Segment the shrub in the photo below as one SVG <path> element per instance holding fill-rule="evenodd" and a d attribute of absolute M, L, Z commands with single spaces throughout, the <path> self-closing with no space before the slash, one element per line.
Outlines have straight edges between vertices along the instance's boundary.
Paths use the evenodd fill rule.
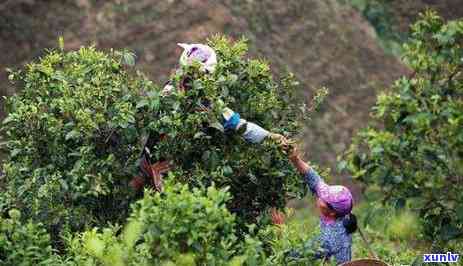
<path fill-rule="evenodd" d="M 228 39 L 217 37 L 209 43 L 217 52 L 219 60 L 215 73 L 208 75 L 199 74 L 197 67 L 184 68 L 174 73 L 171 78 L 174 86 L 179 87 L 186 83 L 190 90 L 174 93 L 161 99 L 157 96 L 144 100 L 139 106 L 148 113 L 146 124 L 154 132 L 165 134 L 167 138 L 151 149 L 157 159 L 172 159 L 176 165 L 175 176 L 182 176 L 181 180 L 193 186 L 206 186 L 214 183 L 219 187 L 229 186 L 233 197 L 228 207 L 245 222 L 255 222 L 257 217 L 271 206 L 284 207 L 288 194 L 302 195 L 304 190 L 301 179 L 288 162 L 285 155 L 269 140 L 260 145 L 247 144 L 238 134 L 227 134 L 219 123 L 224 105 L 240 113 L 243 118 L 254 122 L 271 131 L 291 136 L 302 130 L 303 124 L 309 113 L 304 106 L 304 98 L 295 98 L 298 86 L 292 75 L 283 76 L 279 82 L 274 81 L 269 67 L 265 61 L 244 58 L 248 47 L 243 40 L 232 44 Z M 212 107 L 210 112 L 197 112 L 201 107 L 208 104 Z"/>
<path fill-rule="evenodd" d="M 77 264 L 114 265 L 232 265 L 237 262 L 246 263 L 263 261 L 263 254 L 259 250 L 259 242 L 248 236 L 241 241 L 235 234 L 235 216 L 228 211 L 225 204 L 230 198 L 230 194 L 224 189 L 219 190 L 214 187 L 200 190 L 196 188 L 191 190 L 185 185 L 168 185 L 162 195 L 151 192 L 145 193 L 145 197 L 134 204 L 132 213 L 122 234 L 117 235 L 117 228 L 107 228 L 100 232 L 96 229 L 82 233 L 79 237 L 74 239 L 71 245 L 74 255 Z"/>
<path fill-rule="evenodd" d="M 246 222 L 254 222 L 261 213 L 271 206 L 284 207 L 288 195 L 301 195 L 305 192 L 301 179 L 289 164 L 281 150 L 271 140 L 259 145 L 248 144 L 237 134 L 224 133 L 220 121 L 223 106 L 227 106 L 240 113 L 245 118 L 275 132 L 291 136 L 302 130 L 302 124 L 309 115 L 303 97 L 295 97 L 298 84 L 290 74 L 282 77 L 280 82 L 274 81 L 269 66 L 264 61 L 244 58 L 247 48 L 245 41 L 233 43 L 222 37 L 216 37 L 210 43 L 218 53 L 219 61 L 214 75 L 202 75 L 197 66 L 180 69 L 171 76 L 174 86 L 187 85 L 190 89 L 184 92 L 178 90 L 167 96 L 161 96 L 161 90 L 139 73 L 135 73 L 123 65 L 133 64 L 133 56 L 127 52 L 114 52 L 104 53 L 91 48 L 82 48 L 78 51 L 65 52 L 61 50 L 51 51 L 37 62 L 27 65 L 24 71 L 12 72 L 10 77 L 22 91 L 7 100 L 9 114 L 2 124 L 7 137 L 8 158 L 4 164 L 5 176 L 2 181 L 5 185 L 5 191 L 0 198 L 0 206 L 7 208 L 17 207 L 23 210 L 24 217 L 43 222 L 56 241 L 64 227 L 72 232 L 86 227 L 125 221 L 129 204 L 135 197 L 126 184 L 137 174 L 138 161 L 146 136 L 158 137 L 163 134 L 166 139 L 151 147 L 154 160 L 169 159 L 176 166 L 172 173 L 177 182 L 187 183 L 192 187 L 205 187 L 214 183 L 219 187 L 229 187 L 233 197 L 228 206 L 231 211 L 238 214 L 240 229 L 245 229 Z M 324 93 L 319 93 L 312 108 L 319 104 Z M 201 111 L 205 105 L 211 107 L 208 112 Z"/>
<path fill-rule="evenodd" d="M 374 124 L 361 132 L 352 145 L 348 158 L 348 166 L 358 180 L 369 186 L 377 185 L 382 191 L 382 201 L 400 208 L 407 205 L 418 211 L 424 225 L 425 234 L 429 239 L 442 240 L 444 244 L 449 240 L 463 237 L 463 199 L 461 195 L 463 170 L 461 163 L 463 159 L 463 78 L 462 74 L 463 56 L 463 21 L 453 21 L 446 23 L 434 13 L 428 12 L 412 28 L 412 38 L 404 47 L 405 52 L 404 59 L 415 72 L 413 76 L 400 78 L 389 91 L 379 95 L 374 111 Z"/>
<path fill-rule="evenodd" d="M 293 219 L 281 225 L 271 226 L 266 227 L 260 230 L 258 234 L 259 239 L 263 242 L 263 245 L 266 249 L 268 255 L 267 256 L 266 261 L 268 265 L 322 265 L 324 260 L 316 259 L 316 253 L 322 251 L 320 242 L 316 240 L 319 233 L 318 227 L 313 225 L 313 221 L 305 217 L 302 219 Z"/>
<path fill-rule="evenodd" d="M 9 210 L 9 219 L 0 218 L 0 265 L 45 265 L 62 265 L 59 257 L 53 253 L 49 234 L 47 233 L 42 224 L 35 224 L 30 221 L 25 223 L 21 223 L 20 220 L 21 213 L 17 210 Z"/>
<path fill-rule="evenodd" d="M 209 260 L 229 260 L 232 254 L 229 250 L 236 240 L 234 229 L 235 218 L 226 208 L 225 203 L 231 196 L 210 186 L 204 196 L 201 190 L 195 189 L 190 193 L 186 185 L 177 187 L 167 187 L 164 195 L 157 194 L 145 197 L 142 201 L 136 203 L 129 221 L 143 228 L 140 235 L 143 244 L 137 245 L 136 249 L 144 253 L 149 253 L 154 256 L 150 259 L 159 260 L 173 258 L 179 253 L 192 253 L 197 256 L 196 261 L 205 263 Z"/>
<path fill-rule="evenodd" d="M 3 122 L 3 129 L 7 137 L 8 158 L 4 165 L 5 176 L 3 177 L 6 191 L 1 197 L 0 206 L 21 208 L 24 217 L 43 222 L 56 241 L 62 229 L 66 227 L 72 230 L 79 230 L 88 225 L 100 224 L 102 222 L 123 220 L 127 211 L 130 195 L 127 185 L 129 179 L 132 175 L 140 148 L 137 144 L 141 129 L 135 122 L 136 105 L 144 87 L 151 86 L 151 82 L 138 75 L 131 75 L 124 69 L 123 62 L 124 55 L 113 52 L 105 54 L 92 48 L 84 48 L 73 52 L 52 51 L 35 63 L 28 64 L 24 71 L 14 72 L 10 76 L 22 89 L 20 93 L 7 99 L 9 114 Z"/>

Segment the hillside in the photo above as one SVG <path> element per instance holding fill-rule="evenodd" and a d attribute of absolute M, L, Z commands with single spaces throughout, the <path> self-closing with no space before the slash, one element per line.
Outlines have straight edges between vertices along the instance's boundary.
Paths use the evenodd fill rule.
<path fill-rule="evenodd" d="M 384 88 L 400 75 L 407 73 L 407 69 L 395 58 L 385 54 L 377 43 L 374 31 L 367 21 L 355 10 L 334 0 L 324 1 L 293 1 L 289 4 L 285 1 L 250 1 L 228 0 L 224 1 L 200 0 L 167 1 L 143 0 L 134 2 L 126 0 L 98 2 L 83 0 L 48 1 L 44 3 L 28 0 L 5 3 L 9 6 L 0 7 L 0 40 L 0 50 L 5 51 L 0 58 L 0 68 L 17 67 L 41 55 L 43 49 L 55 47 L 58 35 L 63 35 L 67 49 L 75 49 L 83 45 L 95 44 L 98 48 L 129 48 L 138 55 L 137 67 L 159 83 L 164 82 L 171 69 L 175 66 L 180 50 L 174 43 L 181 42 L 200 42 L 215 33 L 224 33 L 237 38 L 244 36 L 250 40 L 252 55 L 267 58 L 275 69 L 290 69 L 303 83 L 305 92 L 308 96 L 314 87 L 327 86 L 332 92 L 321 113 L 308 128 L 304 141 L 307 145 L 313 159 L 328 166 L 333 164 L 336 154 L 343 150 L 354 132 L 365 124 L 369 109 L 373 103 L 376 90 Z M 1 94 L 12 94 L 12 87 L 7 84 L 4 71 L 0 79 Z"/>

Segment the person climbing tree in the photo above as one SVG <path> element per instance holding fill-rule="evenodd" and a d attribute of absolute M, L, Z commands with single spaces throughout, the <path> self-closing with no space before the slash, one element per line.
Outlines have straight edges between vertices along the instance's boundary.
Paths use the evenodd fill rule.
<path fill-rule="evenodd" d="M 140 164 L 140 176 L 134 177 L 130 184 L 134 189 L 138 191 L 142 189 L 147 182 L 158 191 L 162 191 L 162 176 L 167 173 L 173 166 L 168 160 L 162 160 L 155 163 L 151 163 L 151 154 L 150 150 L 160 141 L 167 137 L 162 134 L 150 134 L 147 138 L 142 153 Z M 222 114 L 221 123 L 226 133 L 235 132 L 240 132 L 246 141 L 252 143 L 260 143 L 267 137 L 281 142 L 284 138 L 282 135 L 269 132 L 256 124 L 245 120 L 240 115 L 229 108 L 225 108 Z M 181 67 L 176 70 L 181 72 L 183 67 L 187 67 L 193 64 L 199 64 L 201 72 L 205 75 L 214 73 L 217 62 L 217 57 L 215 51 L 209 46 L 201 44 L 193 44 L 179 43 L 178 45 L 184 49 L 179 61 Z M 178 87 L 174 87 L 172 79 L 168 81 L 162 90 L 161 95 L 166 96 L 173 92 L 174 90 L 185 91 L 192 89 L 192 85 L 193 79 L 186 74 L 182 74 L 183 78 Z M 207 112 L 211 109 L 210 102 L 203 102 L 197 112 Z"/>
<path fill-rule="evenodd" d="M 304 180 L 310 190 L 316 197 L 316 205 L 320 213 L 320 224 L 321 234 L 307 243 L 306 248 L 315 248 L 318 244 L 321 249 L 314 252 L 316 257 L 320 259 L 326 259 L 335 258 L 338 265 L 351 260 L 352 235 L 357 229 L 357 223 L 356 216 L 351 212 L 354 204 L 352 195 L 350 191 L 347 187 L 338 185 L 327 185 L 321 176 L 301 158 L 300 154 L 295 146 L 290 145 L 288 155 L 290 161 L 304 177 Z M 294 250 L 288 255 L 294 259 L 301 256 L 300 252 Z M 283 144 L 288 145 L 287 140 Z"/>

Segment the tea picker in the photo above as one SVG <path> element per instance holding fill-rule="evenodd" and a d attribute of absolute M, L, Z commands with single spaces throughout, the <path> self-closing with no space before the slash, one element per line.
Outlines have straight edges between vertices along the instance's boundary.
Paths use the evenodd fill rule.
<path fill-rule="evenodd" d="M 150 150 L 151 149 L 167 137 L 163 135 L 155 136 L 152 134 L 145 138 L 139 167 L 141 172 L 139 176 L 133 178 L 130 184 L 136 191 L 140 191 L 147 182 L 158 191 L 162 191 L 162 176 L 172 169 L 173 165 L 169 161 L 165 160 L 157 162 L 152 162 Z M 266 130 L 254 123 L 245 120 L 236 112 L 226 107 L 223 111 L 221 122 L 225 132 L 241 132 L 244 139 L 250 143 L 259 143 L 268 137 L 280 142 L 284 139 L 281 135 L 272 133 Z M 184 49 L 179 61 L 179 64 L 184 67 L 196 63 L 200 65 L 200 71 L 205 75 L 214 73 L 217 62 L 217 57 L 215 52 L 211 47 L 201 44 L 191 44 L 182 43 L 177 44 Z M 185 76 L 177 87 L 174 86 L 172 81 L 168 81 L 162 90 L 161 95 L 165 96 L 170 94 L 173 90 L 180 90 L 185 91 L 191 89 L 189 77 Z M 211 107 L 209 103 L 204 103 L 200 111 L 208 111 Z"/>
<path fill-rule="evenodd" d="M 316 197 L 316 205 L 320 213 L 320 235 L 315 239 L 308 246 L 320 244 L 322 250 L 315 253 L 315 258 L 326 259 L 334 256 L 337 263 L 343 263 L 351 260 L 352 233 L 356 231 L 357 227 L 356 217 L 351 212 L 354 203 L 352 195 L 348 188 L 336 185 L 336 186 L 326 184 L 316 171 L 305 162 L 301 158 L 296 148 L 293 148 L 288 157 L 290 161 L 296 168 L 303 177 L 305 182 L 310 190 Z M 297 253 L 293 255 L 297 258 Z"/>
<path fill-rule="evenodd" d="M 316 205 L 320 215 L 320 235 L 309 241 L 304 245 L 303 250 L 310 249 L 315 259 L 327 261 L 333 256 L 338 264 L 353 266 L 376 265 L 388 265 L 378 260 L 377 256 L 370 246 L 363 233 L 357 225 L 357 218 L 352 212 L 354 205 L 353 197 L 350 191 L 347 187 L 338 185 L 328 185 L 320 175 L 307 163 L 302 158 L 293 142 L 284 140 L 282 148 L 287 152 L 288 158 L 302 176 L 307 186 L 316 198 Z M 352 235 L 355 231 L 359 231 L 361 237 L 365 243 L 371 255 L 375 259 L 363 259 L 352 261 Z M 287 253 L 287 259 L 296 261 L 303 258 L 302 251 L 294 249 Z M 285 218 L 275 211 L 271 213 L 271 218 L 275 224 L 282 224 Z"/>

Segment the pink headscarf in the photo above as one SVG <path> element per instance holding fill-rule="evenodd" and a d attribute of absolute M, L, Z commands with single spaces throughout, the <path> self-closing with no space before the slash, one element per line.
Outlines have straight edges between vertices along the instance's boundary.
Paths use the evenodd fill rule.
<path fill-rule="evenodd" d="M 344 216 L 350 213 L 353 207 L 353 197 L 350 191 L 347 187 L 339 185 L 328 185 L 323 182 L 319 182 L 317 189 L 317 196 L 322 200 L 331 206 L 338 215 Z"/>

